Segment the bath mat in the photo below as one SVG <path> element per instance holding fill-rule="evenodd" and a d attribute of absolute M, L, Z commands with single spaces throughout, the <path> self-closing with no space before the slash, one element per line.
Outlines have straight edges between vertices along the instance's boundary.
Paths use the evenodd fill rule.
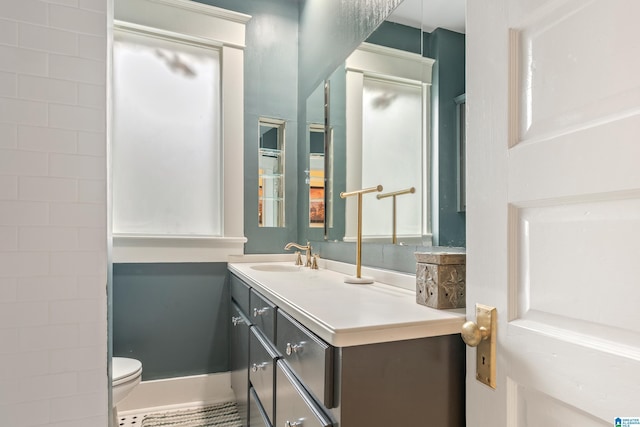
<path fill-rule="evenodd" d="M 242 423 L 237 410 L 235 402 L 227 402 L 209 406 L 191 409 L 171 411 L 163 413 L 149 414 L 142 420 L 141 427 L 241 427 Z"/>

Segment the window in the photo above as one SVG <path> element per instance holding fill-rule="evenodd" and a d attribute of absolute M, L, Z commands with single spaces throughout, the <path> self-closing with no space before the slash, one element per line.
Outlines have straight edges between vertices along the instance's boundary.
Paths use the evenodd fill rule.
<path fill-rule="evenodd" d="M 242 254 L 245 242 L 243 213 L 243 73 L 244 26 L 249 16 L 197 3 L 178 0 L 129 0 L 115 3 L 115 27 L 111 83 L 112 117 L 111 157 L 113 262 L 222 262 L 233 254 Z"/>

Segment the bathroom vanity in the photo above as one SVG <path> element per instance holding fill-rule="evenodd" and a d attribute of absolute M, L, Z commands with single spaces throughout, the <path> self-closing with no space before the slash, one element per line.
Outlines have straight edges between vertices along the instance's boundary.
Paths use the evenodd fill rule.
<path fill-rule="evenodd" d="M 416 304 L 415 291 L 378 282 L 370 285 L 356 285 L 343 283 L 344 274 L 326 269 L 313 270 L 288 263 L 229 263 L 231 298 L 231 344 L 230 348 L 232 385 L 242 417 L 248 426 L 309 427 L 367 427 L 407 425 L 460 427 L 464 425 L 464 345 L 459 335 L 465 310 L 437 310 Z"/>

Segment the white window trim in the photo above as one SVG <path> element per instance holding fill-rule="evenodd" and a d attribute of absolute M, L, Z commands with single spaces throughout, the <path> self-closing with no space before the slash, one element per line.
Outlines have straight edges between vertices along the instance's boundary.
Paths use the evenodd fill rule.
<path fill-rule="evenodd" d="M 227 262 L 229 255 L 242 255 L 247 240 L 244 236 L 244 71 L 245 24 L 251 16 L 185 0 L 116 0 L 115 5 L 115 16 L 114 25 L 116 29 L 146 33 L 170 39 L 178 39 L 196 44 L 214 46 L 220 48 L 221 58 L 223 202 L 224 208 L 222 213 L 223 237 L 199 236 L 113 234 L 113 263 L 140 262 L 144 263 L 159 262 Z"/>
<path fill-rule="evenodd" d="M 410 243 L 431 244 L 432 239 L 430 202 L 431 192 L 429 181 L 431 168 L 430 153 L 431 142 L 428 130 L 430 125 L 428 112 L 432 77 L 432 67 L 436 60 L 417 54 L 363 42 L 345 61 L 346 75 L 346 123 L 363 123 L 363 113 L 362 96 L 365 76 L 423 85 L 423 105 L 427 106 L 423 112 L 423 138 L 425 142 L 425 149 L 423 153 L 423 169 L 422 186 L 424 190 L 423 201 L 422 236 L 403 236 L 403 242 Z M 362 171 L 361 167 L 363 136 L 361 126 L 347 126 L 346 134 L 347 144 L 346 154 L 347 164 L 346 189 L 362 188 Z M 346 199 L 345 232 L 344 242 L 356 242 L 357 220 L 355 198 Z M 363 236 L 363 242 L 388 242 L 391 236 Z M 360 159 L 360 161 L 352 161 L 348 159 Z"/>

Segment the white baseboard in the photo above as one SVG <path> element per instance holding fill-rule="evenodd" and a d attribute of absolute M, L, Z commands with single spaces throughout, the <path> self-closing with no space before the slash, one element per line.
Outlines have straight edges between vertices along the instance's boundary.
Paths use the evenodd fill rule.
<path fill-rule="evenodd" d="M 209 374 L 148 381 L 143 381 L 122 401 L 118 405 L 118 413 L 123 414 L 130 412 L 139 412 L 143 410 L 152 412 L 154 408 L 161 407 L 165 409 L 178 409 L 182 407 L 191 407 L 218 402 L 235 401 L 230 381 L 230 372 Z"/>

